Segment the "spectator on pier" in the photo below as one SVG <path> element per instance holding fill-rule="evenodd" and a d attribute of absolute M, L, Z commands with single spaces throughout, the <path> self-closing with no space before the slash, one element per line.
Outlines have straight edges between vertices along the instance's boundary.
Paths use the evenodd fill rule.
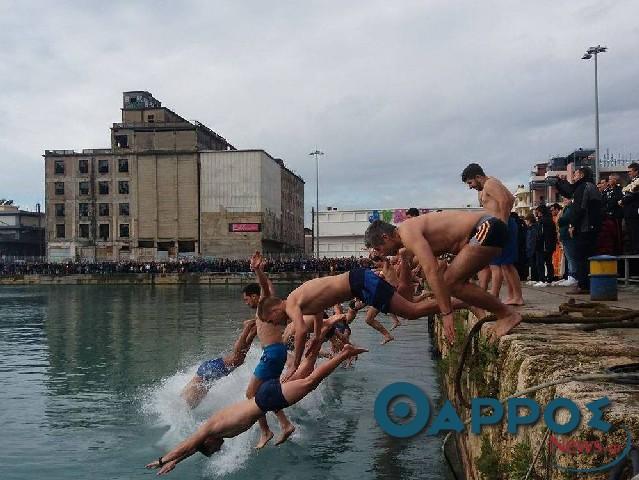
<path fill-rule="evenodd" d="M 639 253 L 639 163 L 633 162 L 628 167 L 628 172 L 630 179 L 630 183 L 622 189 L 623 196 L 619 203 L 623 208 L 623 214 L 628 240 L 627 254 L 635 254 Z"/>

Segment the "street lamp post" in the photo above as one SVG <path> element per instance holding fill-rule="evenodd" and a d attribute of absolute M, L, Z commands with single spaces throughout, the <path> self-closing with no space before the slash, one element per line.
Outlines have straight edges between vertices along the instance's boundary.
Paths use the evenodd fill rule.
<path fill-rule="evenodd" d="M 590 47 L 582 57 L 583 60 L 590 60 L 594 55 L 595 75 L 595 131 L 596 139 L 595 162 L 594 170 L 595 182 L 598 184 L 600 167 L 599 160 L 600 149 L 599 140 L 599 118 L 598 95 L 598 67 L 597 58 L 599 53 L 607 52 L 607 47 L 603 47 L 598 45 L 595 47 Z"/>
<path fill-rule="evenodd" d="M 320 242 L 319 239 L 319 166 L 318 157 L 325 154 L 317 149 L 316 150 L 308 154 L 315 157 L 316 169 L 316 206 L 315 213 L 316 223 L 315 228 L 316 250 L 316 258 L 319 259 L 320 258 L 319 247 Z"/>

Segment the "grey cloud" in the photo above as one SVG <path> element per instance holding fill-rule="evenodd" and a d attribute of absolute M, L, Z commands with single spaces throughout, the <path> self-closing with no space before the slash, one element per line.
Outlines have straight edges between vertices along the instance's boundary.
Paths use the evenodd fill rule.
<path fill-rule="evenodd" d="M 476 203 L 476 196 L 459 181 L 460 170 L 472 160 L 513 186 L 526 182 L 530 166 L 550 156 L 593 144 L 593 64 L 579 60 L 586 47 L 602 42 L 611 48 L 600 60 L 602 148 L 639 154 L 635 125 L 639 119 L 639 99 L 635 87 L 639 66 L 634 60 L 639 33 L 635 25 L 639 6 L 631 1 L 462 2 L 431 1 L 215 2 L 208 1 L 79 3 L 75 2 L 21 2 L 0 7 L 0 161 L 3 168 L 4 194 L 27 206 L 42 199 L 42 153 L 45 148 L 83 148 L 107 146 L 110 122 L 118 121 L 122 90 L 148 89 L 167 106 L 188 118 L 200 120 L 241 148 L 263 148 L 284 161 L 307 180 L 307 207 L 314 203 L 314 164 L 308 153 L 318 147 L 325 152 L 320 173 L 321 204 L 348 207 L 452 206 Z"/>

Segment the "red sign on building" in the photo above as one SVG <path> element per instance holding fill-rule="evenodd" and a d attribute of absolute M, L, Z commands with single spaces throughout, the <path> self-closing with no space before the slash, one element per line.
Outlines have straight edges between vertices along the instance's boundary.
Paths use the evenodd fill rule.
<path fill-rule="evenodd" d="M 261 223 L 229 223 L 229 232 L 237 233 L 254 232 L 261 232 Z"/>

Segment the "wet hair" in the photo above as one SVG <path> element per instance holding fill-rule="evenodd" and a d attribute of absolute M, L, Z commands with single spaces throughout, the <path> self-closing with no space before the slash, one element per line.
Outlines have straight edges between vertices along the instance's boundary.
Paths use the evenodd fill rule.
<path fill-rule="evenodd" d="M 475 163 L 471 163 L 464 169 L 461 175 L 462 181 L 466 182 L 469 180 L 473 179 L 477 176 L 486 176 L 481 166 Z"/>
<path fill-rule="evenodd" d="M 197 451 L 208 457 L 210 457 L 214 453 L 220 450 L 222 445 L 224 442 L 223 438 L 209 436 L 205 438 L 205 440 L 197 447 Z"/>
<path fill-rule="evenodd" d="M 628 169 L 632 169 L 636 171 L 639 171 L 639 163 L 635 162 L 631 162 L 627 167 Z"/>
<path fill-rule="evenodd" d="M 260 295 L 261 291 L 260 286 L 256 283 L 250 283 L 245 286 L 242 291 L 244 294 L 249 296 L 252 295 Z"/>
<path fill-rule="evenodd" d="M 418 209 L 413 207 L 406 210 L 406 214 L 407 216 L 416 217 L 420 215 L 419 211 Z"/>
<path fill-rule="evenodd" d="M 389 223 L 385 222 L 381 220 L 374 220 L 369 226 L 366 231 L 364 236 L 365 246 L 368 248 L 376 247 L 383 243 L 382 236 L 385 234 L 390 236 L 395 232 L 396 228 L 395 226 Z"/>
<path fill-rule="evenodd" d="M 356 300 L 352 299 L 349 303 L 349 305 L 348 303 L 350 309 L 355 310 L 356 304 Z"/>
<path fill-rule="evenodd" d="M 257 317 L 261 319 L 270 313 L 274 307 L 282 303 L 282 301 L 279 297 L 266 297 L 261 299 L 258 304 L 257 309 Z"/>

